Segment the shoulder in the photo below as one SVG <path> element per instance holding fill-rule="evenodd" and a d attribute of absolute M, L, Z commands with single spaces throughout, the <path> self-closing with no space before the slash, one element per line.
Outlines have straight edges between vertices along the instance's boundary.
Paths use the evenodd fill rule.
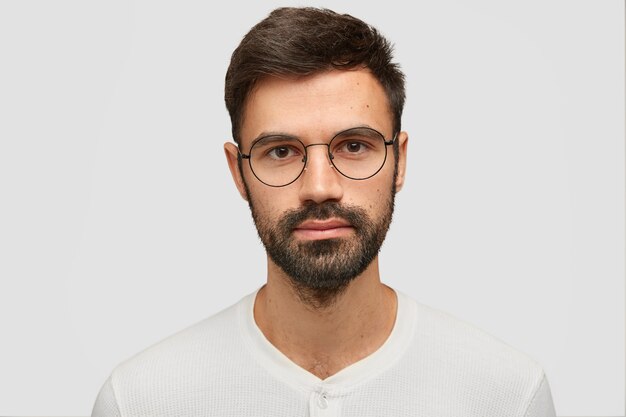
<path fill-rule="evenodd" d="M 129 368 L 138 368 L 176 363 L 194 356 L 205 356 L 207 352 L 219 353 L 226 345 L 235 343 L 239 336 L 240 328 L 238 324 L 238 312 L 245 299 L 225 309 L 166 338 L 138 353 L 118 366 L 115 371 L 122 372 Z"/>
<path fill-rule="evenodd" d="M 218 313 L 156 343 L 117 366 L 110 375 L 111 390 L 122 404 L 131 404 L 135 398 L 155 398 L 171 395 L 168 387 L 183 387 L 192 390 L 201 387 L 208 387 L 226 379 L 230 369 L 236 368 L 236 364 L 244 364 L 250 357 L 249 351 L 243 342 L 242 329 L 240 321 L 242 309 L 246 308 L 250 295 L 239 302 Z"/>
<path fill-rule="evenodd" d="M 458 358 L 457 360 L 473 361 L 482 365 L 504 366 L 508 369 L 522 373 L 529 373 L 536 376 L 542 372 L 542 368 L 536 361 L 526 354 L 471 323 L 439 309 L 417 302 L 417 317 L 416 336 L 420 341 L 420 345 L 424 351 L 437 351 L 448 359 Z"/>
<path fill-rule="evenodd" d="M 481 329 L 473 324 L 441 310 L 415 301 L 416 323 L 414 336 L 409 355 L 405 358 L 413 366 L 406 366 L 421 373 L 419 378 L 426 386 L 437 387 L 443 397 L 454 395 L 461 400 L 475 405 L 477 400 L 487 408 L 479 411 L 485 415 L 523 415 L 529 408 L 539 392 L 549 392 L 546 376 L 541 365 L 527 354 Z"/>

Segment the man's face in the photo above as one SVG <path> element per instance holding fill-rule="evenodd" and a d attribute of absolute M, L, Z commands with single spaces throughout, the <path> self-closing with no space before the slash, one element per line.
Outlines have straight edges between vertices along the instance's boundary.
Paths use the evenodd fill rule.
<path fill-rule="evenodd" d="M 387 147 L 388 155 L 383 168 L 374 176 L 365 180 L 354 180 L 345 177 L 335 170 L 329 160 L 326 146 L 309 146 L 306 169 L 296 181 L 284 187 L 271 187 L 260 182 L 253 174 L 247 160 L 243 160 L 241 172 L 237 166 L 237 152 L 234 144 L 225 145 L 229 166 L 242 197 L 248 201 L 261 239 L 267 251 L 270 271 L 276 266 L 289 277 L 300 295 L 319 305 L 328 304 L 355 278 L 365 271 L 376 257 L 391 221 L 395 191 L 403 185 L 407 134 L 401 132 L 398 137 L 400 151 L 397 174 L 394 178 L 394 159 L 392 146 Z M 330 71 L 303 78 L 291 79 L 266 78 L 259 82 L 247 100 L 241 132 L 241 153 L 249 153 L 253 140 L 271 133 L 289 134 L 298 138 L 306 145 L 329 142 L 336 133 L 350 128 L 367 126 L 381 132 L 387 140 L 392 139 L 392 120 L 387 99 L 382 87 L 367 69 L 350 71 Z"/>

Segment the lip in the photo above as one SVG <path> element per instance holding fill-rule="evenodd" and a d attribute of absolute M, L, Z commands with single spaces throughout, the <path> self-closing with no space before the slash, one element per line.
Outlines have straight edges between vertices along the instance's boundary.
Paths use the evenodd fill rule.
<path fill-rule="evenodd" d="M 344 220 L 338 219 L 329 219 L 327 220 L 309 220 L 302 223 L 296 227 L 296 230 L 300 229 L 321 230 L 325 230 L 342 227 L 351 227 L 350 223 Z"/>
<path fill-rule="evenodd" d="M 314 240 L 335 238 L 344 236 L 352 232 L 353 228 L 349 222 L 339 219 L 329 219 L 324 221 L 316 220 L 309 220 L 302 223 L 294 229 L 294 235 L 300 238 L 310 240 Z"/>

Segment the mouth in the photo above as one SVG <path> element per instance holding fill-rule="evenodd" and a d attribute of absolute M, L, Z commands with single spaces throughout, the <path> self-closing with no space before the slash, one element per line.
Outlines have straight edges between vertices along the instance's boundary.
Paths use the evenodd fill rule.
<path fill-rule="evenodd" d="M 336 238 L 346 236 L 352 232 L 354 228 L 349 222 L 339 219 L 330 219 L 326 220 L 308 220 L 302 223 L 294 229 L 293 233 L 298 238 L 308 240 L 316 240 Z"/>

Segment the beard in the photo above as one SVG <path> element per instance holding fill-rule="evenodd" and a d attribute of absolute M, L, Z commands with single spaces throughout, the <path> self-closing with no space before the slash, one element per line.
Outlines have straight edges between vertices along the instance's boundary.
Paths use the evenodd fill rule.
<path fill-rule="evenodd" d="M 316 309 L 323 309 L 331 306 L 355 278 L 362 274 L 375 258 L 380 250 L 391 222 L 394 209 L 395 193 L 395 180 L 382 212 L 376 219 L 372 219 L 363 208 L 352 205 L 342 205 L 334 201 L 327 201 L 319 204 L 310 202 L 299 208 L 286 211 L 275 224 L 258 214 L 248 191 L 248 201 L 259 236 L 270 258 L 290 279 L 290 285 L 302 302 Z M 323 220 L 335 217 L 348 222 L 353 229 L 353 236 L 305 241 L 294 239 L 293 230 L 305 220 Z"/>

